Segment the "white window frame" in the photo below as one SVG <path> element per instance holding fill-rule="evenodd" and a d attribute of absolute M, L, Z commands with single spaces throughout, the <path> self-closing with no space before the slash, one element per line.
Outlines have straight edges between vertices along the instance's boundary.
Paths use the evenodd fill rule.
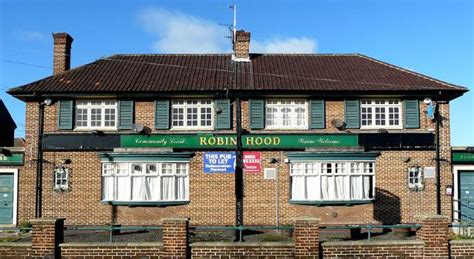
<path fill-rule="evenodd" d="M 309 128 L 309 107 L 308 100 L 304 99 L 293 99 L 277 98 L 279 99 L 274 98 L 265 99 L 265 129 L 272 130 L 304 130 Z M 295 125 L 289 125 L 287 126 L 283 125 L 283 120 L 277 120 L 279 124 L 269 126 L 267 122 L 267 118 L 268 114 L 267 109 L 272 108 L 280 109 L 283 108 L 288 108 L 288 104 L 282 104 L 281 101 L 290 101 L 292 110 L 290 112 L 290 118 L 291 114 L 295 114 L 296 104 L 293 102 L 298 101 L 302 101 L 305 103 L 301 106 L 304 108 L 304 115 L 303 122 L 304 124 L 299 126 Z M 268 102 L 275 101 L 278 103 L 276 104 L 272 104 Z M 281 114 L 282 111 L 278 109 L 277 114 Z M 282 114 L 278 117 L 282 119 Z"/>
<path fill-rule="evenodd" d="M 362 99 L 360 106 L 360 122 L 361 120 L 360 127 L 362 129 L 378 129 L 382 128 L 387 129 L 403 129 L 403 119 L 402 100 L 396 99 Z M 376 125 L 376 115 L 375 108 L 385 108 L 384 116 L 385 114 L 385 120 L 384 118 L 385 125 Z M 398 108 L 398 117 L 399 125 L 390 125 L 390 115 L 389 108 Z M 372 125 L 362 125 L 363 120 L 362 117 L 364 108 L 371 108 L 371 119 Z M 391 101 L 396 101 L 399 103 L 394 104 L 390 104 Z M 376 103 L 378 102 L 384 102 L 382 103 Z"/>
<path fill-rule="evenodd" d="M 407 171 L 407 180 L 408 188 L 411 190 L 423 190 L 424 186 L 424 168 L 417 166 L 412 166 L 414 167 L 409 167 Z M 412 170 L 414 174 L 415 173 L 414 170 L 418 170 L 418 172 L 416 176 L 412 176 Z M 417 180 L 415 183 L 415 179 Z"/>
<path fill-rule="evenodd" d="M 118 103 L 116 100 L 112 100 L 108 99 L 104 100 L 85 99 L 83 100 L 76 100 L 75 105 L 74 120 L 75 130 L 117 130 L 119 121 L 118 116 Z M 114 126 L 105 126 L 105 109 L 115 109 L 115 121 Z M 87 109 L 87 126 L 78 126 L 77 119 L 77 109 Z M 91 126 L 91 115 L 92 117 L 91 110 L 94 109 L 101 109 L 101 126 Z M 97 101 L 102 102 L 99 104 L 92 104 L 92 101 Z M 113 102 L 113 104 L 105 104 L 105 102 Z"/>
<path fill-rule="evenodd" d="M 131 161 L 127 162 L 102 162 L 102 185 L 101 189 L 102 193 L 102 201 L 107 202 L 131 202 L 129 203 L 138 202 L 172 202 L 176 201 L 183 202 L 189 201 L 189 194 L 190 190 L 189 181 L 189 162 L 177 161 L 162 161 L 158 162 L 142 161 Z M 133 199 L 133 177 L 157 177 L 158 195 L 158 199 Z M 167 177 L 168 176 L 175 177 L 175 188 L 177 183 L 176 178 L 185 177 L 185 195 L 184 199 L 176 199 L 179 196 L 176 188 L 175 191 L 175 199 L 167 199 L 163 199 L 163 194 L 161 189 L 163 177 Z M 127 200 L 119 198 L 118 191 L 123 190 L 123 189 L 118 190 L 118 178 L 120 177 L 127 178 L 126 181 L 129 185 L 126 190 L 129 193 L 122 196 L 128 196 Z M 113 177 L 113 191 L 111 200 L 105 197 L 104 183 L 105 177 Z M 162 164 L 172 164 L 173 174 L 162 174 Z M 185 164 L 186 174 L 177 174 L 177 164 Z M 132 174 L 133 166 L 139 164 L 142 168 L 142 172 L 139 174 Z M 156 173 L 152 174 L 146 174 L 147 166 L 154 165 L 156 166 Z M 122 169 L 126 169 L 126 173 L 119 173 L 117 164 L 125 165 Z M 111 174 L 106 173 L 104 169 L 109 165 L 112 165 L 113 171 Z"/>
<path fill-rule="evenodd" d="M 68 168 L 60 167 L 53 169 L 54 175 L 54 188 L 53 186 L 54 191 L 68 191 L 69 189 L 69 181 L 70 169 Z M 64 177 L 59 177 L 58 179 L 58 174 L 62 173 L 59 171 L 63 171 L 64 173 Z M 64 183 L 58 183 L 59 180 L 63 180 L 66 182 Z"/>
<path fill-rule="evenodd" d="M 215 105 L 214 100 L 207 98 L 201 99 L 171 99 L 171 115 L 170 122 L 171 130 L 214 130 L 215 124 Z M 197 114 L 198 118 L 197 117 L 198 125 L 196 126 L 187 126 L 187 108 L 192 108 L 197 108 L 198 112 Z M 201 108 L 211 108 L 211 126 L 201 126 Z M 174 126 L 174 117 L 174 108 L 183 108 L 183 126 Z M 187 101 L 198 101 L 198 104 L 187 104 Z M 202 104 L 202 101 L 210 101 L 210 104 Z M 183 101 L 183 104 L 176 104 L 177 101 Z"/>
<path fill-rule="evenodd" d="M 292 189 L 293 187 L 294 176 L 301 177 L 305 177 L 305 199 L 297 199 L 293 198 L 293 189 L 290 190 L 290 200 L 296 202 L 300 201 L 307 202 L 324 202 L 345 201 L 350 203 L 352 201 L 370 201 L 375 199 L 376 179 L 376 168 L 375 161 L 371 160 L 360 160 L 356 161 L 340 160 L 333 161 L 327 160 L 310 160 L 306 161 L 295 161 L 290 164 L 290 185 Z M 348 189 L 348 198 L 342 199 L 324 199 L 322 192 L 322 176 L 333 176 L 335 182 L 335 176 L 340 176 L 345 177 L 344 182 Z M 361 176 L 359 177 L 370 176 L 372 179 L 372 184 L 369 196 L 369 198 L 351 198 L 351 176 Z M 306 177 L 317 177 L 316 186 L 314 186 L 319 192 L 319 199 L 309 199 L 307 194 L 308 192 Z M 299 173 L 295 174 L 292 167 L 296 164 L 304 164 L 303 174 Z M 333 173 L 329 174 L 323 172 L 323 164 L 332 164 L 333 169 Z M 351 164 L 358 164 L 359 173 L 351 173 Z M 308 166 L 309 165 L 316 169 L 316 174 L 307 174 Z M 365 168 L 366 164 L 372 164 L 372 173 L 366 173 Z M 336 164 L 342 164 L 342 172 L 334 173 L 336 169 Z M 364 183 L 362 179 L 361 184 L 361 188 Z"/>

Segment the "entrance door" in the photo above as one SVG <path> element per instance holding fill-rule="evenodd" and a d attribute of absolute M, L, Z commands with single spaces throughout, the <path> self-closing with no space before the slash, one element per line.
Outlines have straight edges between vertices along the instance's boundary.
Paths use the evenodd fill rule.
<path fill-rule="evenodd" d="M 13 199 L 14 183 L 14 179 L 13 174 L 0 174 L 0 224 L 13 224 Z"/>
<path fill-rule="evenodd" d="M 474 171 L 460 171 L 459 185 L 460 187 L 459 192 L 460 219 L 462 221 L 474 221 Z"/>

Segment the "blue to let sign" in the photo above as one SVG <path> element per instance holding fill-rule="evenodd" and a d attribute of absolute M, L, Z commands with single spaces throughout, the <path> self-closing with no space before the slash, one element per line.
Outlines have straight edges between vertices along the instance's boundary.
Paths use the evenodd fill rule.
<path fill-rule="evenodd" d="M 206 152 L 203 154 L 204 164 L 204 173 L 235 173 L 235 168 L 236 156 L 235 152 Z"/>

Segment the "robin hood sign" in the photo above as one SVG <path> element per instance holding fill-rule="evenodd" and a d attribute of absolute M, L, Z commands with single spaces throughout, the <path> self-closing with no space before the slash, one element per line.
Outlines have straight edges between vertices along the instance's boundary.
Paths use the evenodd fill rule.
<path fill-rule="evenodd" d="M 355 147 L 359 144 L 357 135 L 341 134 L 309 134 L 305 135 L 301 134 L 297 135 L 287 134 L 270 134 L 266 135 L 260 134 L 252 134 L 242 136 L 242 144 L 244 149 L 300 149 L 316 147 Z M 121 147 L 129 148 L 138 147 L 154 147 L 171 148 L 194 149 L 234 149 L 236 145 L 236 135 L 226 134 L 221 135 L 207 134 L 183 135 L 121 135 Z"/>

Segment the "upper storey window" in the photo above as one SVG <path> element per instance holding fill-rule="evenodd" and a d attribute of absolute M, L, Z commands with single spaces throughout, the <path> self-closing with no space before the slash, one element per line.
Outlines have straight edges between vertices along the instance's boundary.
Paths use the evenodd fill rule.
<path fill-rule="evenodd" d="M 75 108 L 75 129 L 117 129 L 117 102 L 114 100 L 77 100 Z"/>
<path fill-rule="evenodd" d="M 308 106 L 306 100 L 284 99 L 267 99 L 265 106 L 265 124 L 267 129 L 308 129 Z"/>
<path fill-rule="evenodd" d="M 210 130 L 214 129 L 214 108 L 213 101 L 209 99 L 190 99 L 188 100 L 173 100 L 172 103 L 171 116 L 172 114 L 171 123 L 173 129 L 199 129 Z"/>
<path fill-rule="evenodd" d="M 380 128 L 390 128 L 397 129 L 402 128 L 402 102 L 398 100 L 361 100 L 360 110 L 361 122 L 361 129 Z"/>

